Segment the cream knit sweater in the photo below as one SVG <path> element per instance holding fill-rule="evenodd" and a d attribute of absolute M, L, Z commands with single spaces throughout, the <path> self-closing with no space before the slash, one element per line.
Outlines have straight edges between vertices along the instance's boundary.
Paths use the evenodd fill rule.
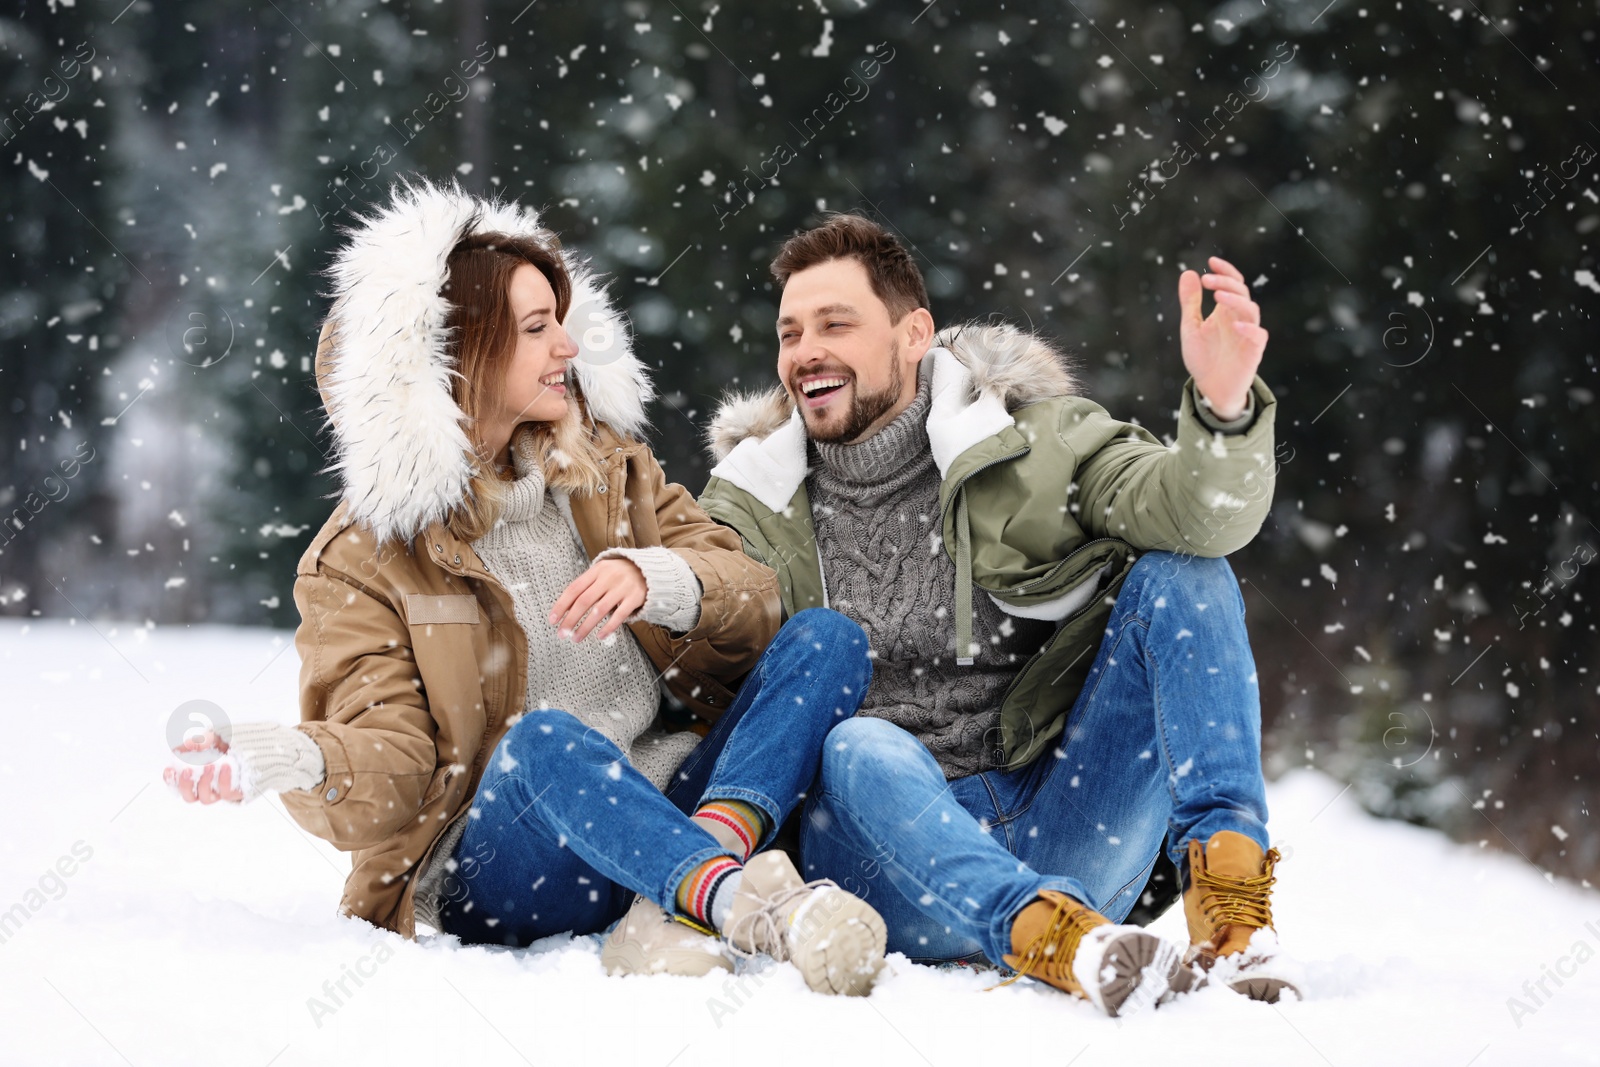
<path fill-rule="evenodd" d="M 547 619 L 554 604 L 566 587 L 590 566 L 564 501 L 545 489 L 543 473 L 532 455 L 514 451 L 517 478 L 496 527 L 472 544 L 487 569 L 512 593 L 515 614 L 527 638 L 529 658 L 526 710 L 552 708 L 566 711 L 622 749 L 631 764 L 663 791 L 679 765 L 700 740 L 691 732 L 667 733 L 653 726 L 659 703 L 659 680 L 651 663 L 629 631 L 623 628 L 602 643 L 590 636 L 579 644 L 561 640 Z M 605 550 L 596 559 L 623 557 L 637 564 L 647 580 L 646 602 L 637 618 L 683 632 L 697 625 L 702 590 L 686 559 L 663 547 Z M 439 930 L 445 875 L 457 869 L 453 855 L 466 828 L 467 818 L 458 818 L 444 832 L 427 869 L 420 873 L 414 904 L 416 920 Z"/>
<path fill-rule="evenodd" d="M 629 631 L 622 629 L 602 643 L 591 636 L 580 643 L 560 639 L 547 617 L 561 593 L 591 565 L 559 500 L 545 488 L 543 473 L 531 455 L 514 454 L 517 474 L 503 513 L 493 529 L 472 544 L 486 567 L 512 594 L 516 617 L 527 638 L 529 663 L 525 709 L 565 710 L 618 746 L 635 766 L 659 788 L 665 788 L 675 770 L 699 740 L 698 735 L 653 730 L 661 695 L 656 670 Z M 685 558 L 664 547 L 606 550 L 597 559 L 623 557 L 635 563 L 647 578 L 647 601 L 637 617 L 683 633 L 698 623 L 701 589 Z"/>

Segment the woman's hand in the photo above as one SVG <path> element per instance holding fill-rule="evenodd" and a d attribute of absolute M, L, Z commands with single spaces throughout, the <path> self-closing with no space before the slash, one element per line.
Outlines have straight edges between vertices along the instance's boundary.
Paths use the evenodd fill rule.
<path fill-rule="evenodd" d="M 214 732 L 207 730 L 204 734 L 186 739 L 183 744 L 172 750 L 181 757 L 185 753 L 215 751 L 219 756 L 201 765 L 177 764 L 164 768 L 163 777 L 167 784 L 175 789 L 186 803 L 212 804 L 221 801 L 239 803 L 243 801 L 243 795 L 237 785 L 237 769 L 226 742 Z"/>
<path fill-rule="evenodd" d="M 273 722 L 244 722 L 231 724 L 226 739 L 211 730 L 187 739 L 173 751 L 180 758 L 164 770 L 163 779 L 188 803 L 212 804 L 221 801 L 245 804 L 268 792 L 316 789 L 326 776 L 326 761 L 314 738 L 293 727 Z M 204 762 L 197 765 L 184 758 L 202 752 Z M 337 794 L 337 789 L 327 798 L 331 803 Z"/>
<path fill-rule="evenodd" d="M 608 638 L 644 605 L 648 591 L 644 574 L 637 565 L 627 559 L 609 558 L 595 563 L 565 589 L 553 607 L 548 621 L 559 628 L 559 635 L 580 642 L 593 631 L 600 640 Z M 598 630 L 594 629 L 608 617 L 608 621 Z"/>

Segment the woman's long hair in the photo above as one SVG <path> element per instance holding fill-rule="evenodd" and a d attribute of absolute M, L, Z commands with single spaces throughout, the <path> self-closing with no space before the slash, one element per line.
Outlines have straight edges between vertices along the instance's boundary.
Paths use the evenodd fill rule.
<path fill-rule="evenodd" d="M 498 411 L 503 401 L 507 373 L 515 350 L 517 326 L 508 295 L 512 274 L 528 263 L 544 274 L 556 296 L 556 320 L 564 321 L 571 306 L 572 284 L 553 234 L 547 242 L 531 237 L 489 232 L 473 234 L 458 244 L 448 257 L 444 293 L 454 305 L 447 319 L 457 374 L 453 389 L 454 399 L 468 419 L 467 432 L 478 461 L 466 499 L 451 514 L 445 525 L 458 536 L 471 542 L 489 532 L 500 515 L 510 478 L 496 473 L 494 459 L 481 435 L 485 416 Z M 554 422 L 526 422 L 513 429 L 511 449 L 531 446 L 544 472 L 547 486 L 579 495 L 593 491 L 602 481 L 599 453 L 585 422 L 583 399 L 570 375 L 567 383 L 575 400 L 561 419 Z"/>

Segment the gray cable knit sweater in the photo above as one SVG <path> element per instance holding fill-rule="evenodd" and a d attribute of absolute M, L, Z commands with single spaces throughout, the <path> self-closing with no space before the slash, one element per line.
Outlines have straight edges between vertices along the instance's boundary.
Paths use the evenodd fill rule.
<path fill-rule="evenodd" d="M 874 674 L 860 713 L 887 719 L 915 735 L 927 746 L 949 779 L 993 769 L 1002 762 L 998 724 L 1002 693 L 1021 666 L 1055 632 L 1053 623 L 1011 617 L 986 595 L 975 595 L 973 641 L 981 646 L 972 666 L 957 666 L 953 625 L 955 565 L 942 547 L 939 507 L 940 474 L 931 451 L 926 426 L 931 399 L 931 365 L 925 363 L 919 372 L 917 397 L 909 408 L 879 432 L 858 444 L 810 443 L 812 469 L 807 481 L 829 604 L 858 622 L 869 637 Z"/>

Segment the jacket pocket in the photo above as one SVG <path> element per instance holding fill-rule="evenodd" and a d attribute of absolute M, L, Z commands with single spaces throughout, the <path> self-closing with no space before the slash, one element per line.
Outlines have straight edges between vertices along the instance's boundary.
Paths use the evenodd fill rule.
<path fill-rule="evenodd" d="M 408 625 L 412 627 L 429 624 L 476 624 L 481 620 L 477 598 L 470 594 L 445 595 L 407 594 L 405 600 Z"/>

